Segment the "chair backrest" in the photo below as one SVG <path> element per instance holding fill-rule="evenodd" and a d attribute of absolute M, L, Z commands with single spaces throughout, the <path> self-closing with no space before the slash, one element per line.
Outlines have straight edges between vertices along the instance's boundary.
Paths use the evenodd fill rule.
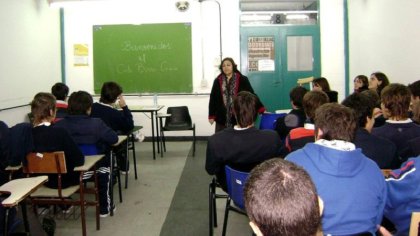
<path fill-rule="evenodd" d="M 237 206 L 242 209 L 244 209 L 244 203 L 243 190 L 249 174 L 248 172 L 243 172 L 235 170 L 230 167 L 226 165 L 225 168 L 227 186 L 228 194 L 235 204 Z"/>
<path fill-rule="evenodd" d="M 58 151 L 57 152 L 29 153 L 26 157 L 27 162 L 23 169 L 23 173 L 34 174 L 38 173 L 45 174 L 62 174 L 67 173 L 64 151 Z"/>
<path fill-rule="evenodd" d="M 79 149 L 81 150 L 82 154 L 86 156 L 89 155 L 95 155 L 99 154 L 98 148 L 97 148 L 96 144 L 78 144 Z"/>
<path fill-rule="evenodd" d="M 411 236 L 415 236 L 419 235 L 420 223 L 420 212 L 413 212 L 411 217 L 411 221 L 409 235 Z"/>
<path fill-rule="evenodd" d="M 261 116 L 260 122 L 259 125 L 259 129 L 268 129 L 273 130 L 275 129 L 275 125 L 278 118 L 288 115 L 285 113 L 263 113 Z"/>
<path fill-rule="evenodd" d="M 167 113 L 172 115 L 171 116 L 166 118 L 165 121 L 165 128 L 176 130 L 180 130 L 187 129 L 191 128 L 192 124 L 192 122 L 188 107 L 186 106 L 178 106 L 176 107 L 168 107 L 167 109 Z"/>

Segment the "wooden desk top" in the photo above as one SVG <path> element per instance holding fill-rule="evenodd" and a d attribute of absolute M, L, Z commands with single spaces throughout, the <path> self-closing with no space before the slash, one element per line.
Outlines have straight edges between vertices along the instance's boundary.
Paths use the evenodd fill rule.
<path fill-rule="evenodd" d="M 17 205 L 17 204 L 28 196 L 49 179 L 46 175 L 41 176 L 33 177 L 27 178 L 15 179 L 8 182 L 1 186 L 0 187 L 0 193 L 9 193 L 12 194 L 1 203 L 5 207 L 12 207 Z"/>
<path fill-rule="evenodd" d="M 128 136 L 127 138 L 127 135 L 118 135 L 118 139 L 117 143 L 116 143 L 111 146 L 116 147 L 120 145 L 120 144 L 127 140 Z"/>
<path fill-rule="evenodd" d="M 91 169 L 97 162 L 105 156 L 104 154 L 99 154 L 101 155 L 89 155 L 85 156 L 85 162 L 83 166 L 79 166 L 74 168 L 74 171 L 87 171 Z"/>
<path fill-rule="evenodd" d="M 152 106 L 129 106 L 130 111 L 133 112 L 152 112 L 161 110 L 164 106 L 165 105 L 160 105 L 154 106 L 150 105 Z"/>

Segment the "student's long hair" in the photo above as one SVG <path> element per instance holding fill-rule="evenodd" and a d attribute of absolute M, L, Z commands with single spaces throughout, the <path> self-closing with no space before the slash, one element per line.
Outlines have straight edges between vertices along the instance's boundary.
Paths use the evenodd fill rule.
<path fill-rule="evenodd" d="M 381 93 L 384 88 L 388 85 L 390 84 L 388 77 L 383 73 L 381 72 L 375 72 L 371 74 L 371 76 L 375 76 L 378 81 L 381 81 L 381 84 L 378 84 L 377 91 L 378 95 L 381 96 Z"/>
<path fill-rule="evenodd" d="M 41 93 L 37 93 L 31 103 L 31 115 L 32 113 L 34 119 L 33 122 L 34 125 L 41 123 L 44 120 L 48 120 L 46 119 L 52 118 L 51 120 L 55 117 L 56 107 L 56 98 L 51 93 L 39 92 Z"/>
<path fill-rule="evenodd" d="M 322 88 L 323 93 L 324 92 L 328 92 L 331 91 L 330 86 L 326 78 L 322 77 L 317 78 L 313 79 L 312 83 L 315 85 L 315 84 Z"/>

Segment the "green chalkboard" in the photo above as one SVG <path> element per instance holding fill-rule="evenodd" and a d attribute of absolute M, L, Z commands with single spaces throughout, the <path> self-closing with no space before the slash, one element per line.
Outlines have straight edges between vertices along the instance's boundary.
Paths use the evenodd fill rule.
<path fill-rule="evenodd" d="M 102 84 L 107 81 L 114 81 L 118 83 L 123 87 L 124 93 L 192 93 L 192 60 L 191 27 L 191 23 L 166 23 L 164 24 L 120 25 L 97 25 L 93 26 L 93 45 L 94 91 L 99 95 Z"/>

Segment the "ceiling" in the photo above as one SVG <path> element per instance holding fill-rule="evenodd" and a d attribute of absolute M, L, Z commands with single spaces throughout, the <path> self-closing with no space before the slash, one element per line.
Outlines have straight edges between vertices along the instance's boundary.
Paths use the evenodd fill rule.
<path fill-rule="evenodd" d="M 240 7 L 241 11 L 306 11 L 310 10 L 315 11 L 317 10 L 317 0 L 298 0 L 292 1 L 294 0 L 240 0 Z"/>

